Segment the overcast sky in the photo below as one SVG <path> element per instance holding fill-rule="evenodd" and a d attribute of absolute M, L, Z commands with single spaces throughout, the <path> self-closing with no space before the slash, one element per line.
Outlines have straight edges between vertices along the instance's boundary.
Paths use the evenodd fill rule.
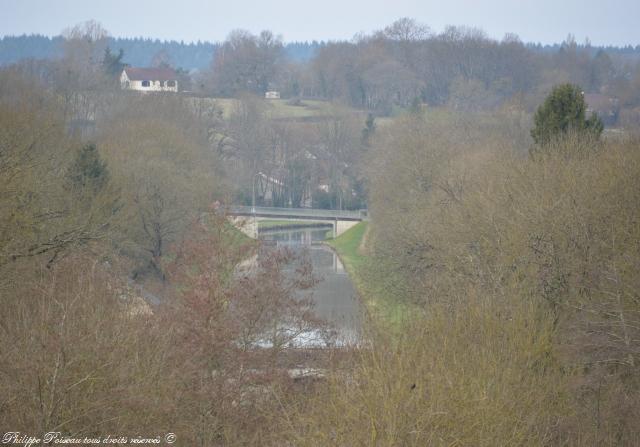
<path fill-rule="evenodd" d="M 291 0 L 0 0 L 0 35 L 38 34 L 57 35 L 65 28 L 89 19 L 97 19 L 113 36 L 126 37 L 138 36 L 189 41 L 205 40 L 222 41 L 232 29 L 240 28 L 255 32 L 267 28 L 283 36 L 285 41 L 350 39 L 358 32 L 369 32 L 382 28 L 400 17 L 411 17 L 430 26 L 437 33 L 447 25 L 467 25 L 481 28 L 491 37 L 499 39 L 509 32 L 518 34 L 524 42 L 560 43 L 571 32 L 579 43 L 588 37 L 594 45 L 640 45 L 640 0 L 356 0 L 319 0 L 313 1 Z"/>

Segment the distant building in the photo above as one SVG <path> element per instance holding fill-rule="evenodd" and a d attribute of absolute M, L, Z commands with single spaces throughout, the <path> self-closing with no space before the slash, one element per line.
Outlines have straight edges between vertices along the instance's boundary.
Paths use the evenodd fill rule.
<path fill-rule="evenodd" d="M 255 179 L 256 194 L 265 205 L 272 206 L 282 206 L 280 207 L 292 206 L 289 195 L 289 190 L 284 180 L 286 173 L 284 169 L 275 169 L 272 175 L 267 175 L 261 172 L 257 173 Z M 299 198 L 300 202 L 296 206 L 306 207 L 310 208 L 312 203 L 311 200 L 311 189 L 308 185 L 302 193 L 302 197 Z"/>
<path fill-rule="evenodd" d="M 178 78 L 175 70 L 168 68 L 147 68 L 125 67 L 120 77 L 121 88 L 124 90 L 132 90 L 146 92 L 178 92 Z"/>
<path fill-rule="evenodd" d="M 265 93 L 265 98 L 268 99 L 280 99 L 280 92 L 278 91 L 268 91 L 266 92 Z"/>

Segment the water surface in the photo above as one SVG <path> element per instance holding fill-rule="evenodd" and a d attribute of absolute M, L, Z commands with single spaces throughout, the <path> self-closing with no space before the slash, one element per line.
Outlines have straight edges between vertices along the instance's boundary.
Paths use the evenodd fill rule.
<path fill-rule="evenodd" d="M 259 238 L 296 251 L 306 250 L 312 263 L 314 275 L 322 280 L 312 289 L 316 315 L 331 324 L 336 330 L 339 344 L 356 343 L 361 321 L 361 309 L 354 287 L 339 258 L 331 248 L 321 243 L 327 234 L 332 234 L 331 227 L 326 228 L 284 229 L 268 229 L 259 231 Z"/>

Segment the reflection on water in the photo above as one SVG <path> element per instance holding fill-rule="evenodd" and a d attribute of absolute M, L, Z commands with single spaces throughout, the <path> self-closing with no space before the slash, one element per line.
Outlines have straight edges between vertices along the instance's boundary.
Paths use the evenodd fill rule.
<path fill-rule="evenodd" d="M 322 279 L 313 289 L 313 297 L 316 315 L 332 324 L 337 331 L 338 343 L 343 344 L 355 343 L 360 325 L 361 310 L 353 285 L 337 255 L 327 246 L 317 243 L 324 240 L 327 233 L 331 234 L 331 228 L 317 228 L 286 230 L 262 230 L 259 234 L 260 239 L 274 243 L 279 246 L 285 246 L 295 251 L 300 250 L 307 250 L 313 267 L 314 275 Z"/>

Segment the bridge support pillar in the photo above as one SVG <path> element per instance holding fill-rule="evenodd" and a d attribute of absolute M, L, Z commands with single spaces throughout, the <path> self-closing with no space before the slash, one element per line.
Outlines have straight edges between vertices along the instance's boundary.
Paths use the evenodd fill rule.
<path fill-rule="evenodd" d="M 337 220 L 335 223 L 335 237 L 339 236 L 352 227 L 359 223 L 359 221 Z"/>

